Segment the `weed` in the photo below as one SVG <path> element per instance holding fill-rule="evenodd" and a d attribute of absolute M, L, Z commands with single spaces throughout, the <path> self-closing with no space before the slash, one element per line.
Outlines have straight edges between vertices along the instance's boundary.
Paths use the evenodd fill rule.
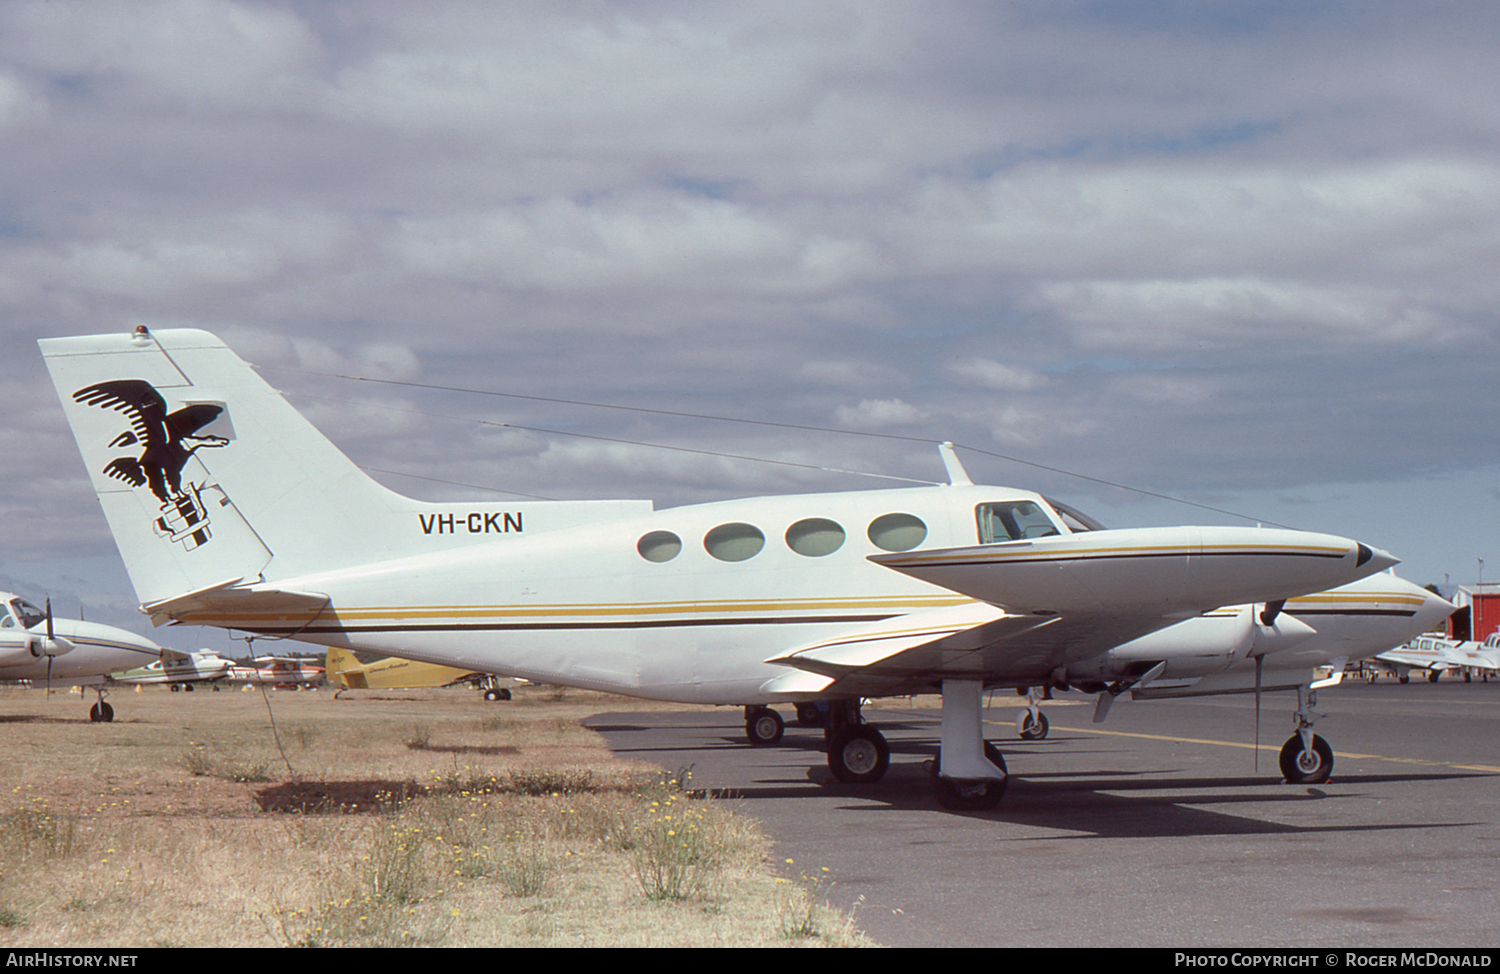
<path fill-rule="evenodd" d="M 719 866 L 722 858 L 722 848 L 711 822 L 702 808 L 695 808 L 685 795 L 677 794 L 651 803 L 650 820 L 636 828 L 631 852 L 638 880 L 647 899 L 681 901 L 704 891 L 710 876 Z"/>
<path fill-rule="evenodd" d="M 19 809 L 0 816 L 0 834 L 4 834 L 8 844 L 17 849 L 23 857 L 38 855 L 44 858 L 55 858 L 69 855 L 75 851 L 77 839 L 77 822 L 73 816 L 58 816 L 44 807 Z"/>
<path fill-rule="evenodd" d="M 587 769 L 545 768 L 514 769 L 509 774 L 510 791 L 528 795 L 561 795 L 581 793 L 591 791 L 594 785 L 592 772 Z"/>
<path fill-rule="evenodd" d="M 204 746 L 196 744 L 191 744 L 180 753 L 178 760 L 179 765 L 191 775 L 197 777 L 212 776 L 215 769 L 215 763 L 208 755 Z"/>
<path fill-rule="evenodd" d="M 497 868 L 497 874 L 508 892 L 514 897 L 535 897 L 544 893 L 555 871 L 555 866 L 550 858 L 534 849 L 525 848 L 506 858 Z"/>
<path fill-rule="evenodd" d="M 401 905 L 418 902 L 422 899 L 426 880 L 423 836 L 420 824 L 401 819 L 381 823 L 368 852 L 363 858 L 360 893 L 365 900 Z"/>
<path fill-rule="evenodd" d="M 193 777 L 211 777 L 223 780 L 245 783 L 267 782 L 271 780 L 268 762 L 247 762 L 231 757 L 220 757 L 211 753 L 206 745 L 192 743 L 179 754 L 177 763 Z"/>

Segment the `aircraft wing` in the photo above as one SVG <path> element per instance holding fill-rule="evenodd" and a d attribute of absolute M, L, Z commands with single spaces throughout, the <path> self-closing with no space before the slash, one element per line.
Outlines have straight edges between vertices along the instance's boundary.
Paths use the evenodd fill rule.
<path fill-rule="evenodd" d="M 980 680 L 990 685 L 1028 686 L 1045 682 L 1056 671 L 1223 607 L 1282 601 L 1364 578 L 1396 562 L 1391 556 L 1343 538 L 1283 530 L 1190 527 L 1102 530 L 993 544 L 870 555 L 871 562 L 977 600 L 960 606 L 912 614 L 861 627 L 768 660 L 799 671 L 772 679 L 761 688 L 769 694 L 890 695 L 935 688 L 943 679 Z M 1215 619 L 1211 638 L 1197 626 L 1179 639 L 1167 637 L 1135 646 L 1136 660 L 1223 654 L 1226 662 L 1247 655 L 1256 636 L 1248 610 Z"/>
<path fill-rule="evenodd" d="M 1484 652 L 1482 648 L 1477 650 L 1468 647 L 1480 644 L 1465 643 L 1455 650 L 1458 665 L 1493 673 L 1500 672 L 1500 658 L 1493 654 Z"/>
<path fill-rule="evenodd" d="M 868 625 L 768 660 L 797 670 L 772 680 L 764 689 L 774 694 L 825 694 L 883 696 L 930 690 L 944 679 L 973 679 L 1022 685 L 1044 682 L 1057 667 L 1100 654 L 1116 646 L 1180 622 L 1176 617 L 1141 615 L 1132 617 L 1083 613 L 1066 616 L 1013 615 L 991 604 L 975 603 L 905 615 Z"/>

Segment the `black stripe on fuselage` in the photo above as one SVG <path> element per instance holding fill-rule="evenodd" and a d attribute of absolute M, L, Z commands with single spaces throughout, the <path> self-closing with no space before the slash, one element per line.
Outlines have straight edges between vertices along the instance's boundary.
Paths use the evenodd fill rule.
<path fill-rule="evenodd" d="M 250 628 L 239 626 L 228 627 L 244 631 L 271 634 L 331 633 L 472 632 L 614 630 L 757 625 L 844 624 L 881 621 L 901 614 L 887 614 L 838 616 L 802 616 L 759 618 L 729 618 L 620 622 L 577 622 L 493 624 L 487 623 L 407 624 L 357 626 L 333 626 L 321 625 Z"/>

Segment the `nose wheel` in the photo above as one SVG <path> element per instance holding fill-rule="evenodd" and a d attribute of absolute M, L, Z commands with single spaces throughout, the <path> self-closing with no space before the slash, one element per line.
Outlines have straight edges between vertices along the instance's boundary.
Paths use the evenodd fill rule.
<path fill-rule="evenodd" d="M 1332 750 L 1326 741 L 1312 732 L 1315 722 L 1323 715 L 1314 710 L 1316 703 L 1316 693 L 1310 686 L 1298 687 L 1298 709 L 1295 716 L 1298 725 L 1297 730 L 1287 741 L 1280 752 L 1279 765 L 1285 780 L 1292 784 L 1316 784 L 1325 782 L 1329 779 L 1334 762 Z"/>
<path fill-rule="evenodd" d="M 1330 747 L 1322 737 L 1313 735 L 1310 748 L 1305 744 L 1301 734 L 1294 734 L 1282 748 L 1279 761 L 1282 774 L 1289 784 L 1316 784 L 1326 782 L 1331 774 L 1334 758 Z"/>
<path fill-rule="evenodd" d="M 99 700 L 90 708 L 89 715 L 91 722 L 112 722 L 114 717 L 114 711 L 111 705 L 104 701 L 104 691 L 100 689 L 95 689 Z"/>

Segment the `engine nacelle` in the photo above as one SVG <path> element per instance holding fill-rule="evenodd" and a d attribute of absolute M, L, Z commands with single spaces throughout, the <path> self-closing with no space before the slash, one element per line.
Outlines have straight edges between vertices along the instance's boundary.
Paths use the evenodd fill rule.
<path fill-rule="evenodd" d="M 1067 678 L 1069 683 L 1107 682 L 1138 675 L 1156 663 L 1165 661 L 1166 667 L 1159 679 L 1177 679 L 1199 677 L 1222 671 L 1255 655 L 1266 655 L 1290 648 L 1315 634 L 1315 629 L 1282 612 L 1268 626 L 1260 621 L 1259 606 L 1248 605 L 1198 616 L 1123 644 L 1099 656 L 1067 665 Z"/>

